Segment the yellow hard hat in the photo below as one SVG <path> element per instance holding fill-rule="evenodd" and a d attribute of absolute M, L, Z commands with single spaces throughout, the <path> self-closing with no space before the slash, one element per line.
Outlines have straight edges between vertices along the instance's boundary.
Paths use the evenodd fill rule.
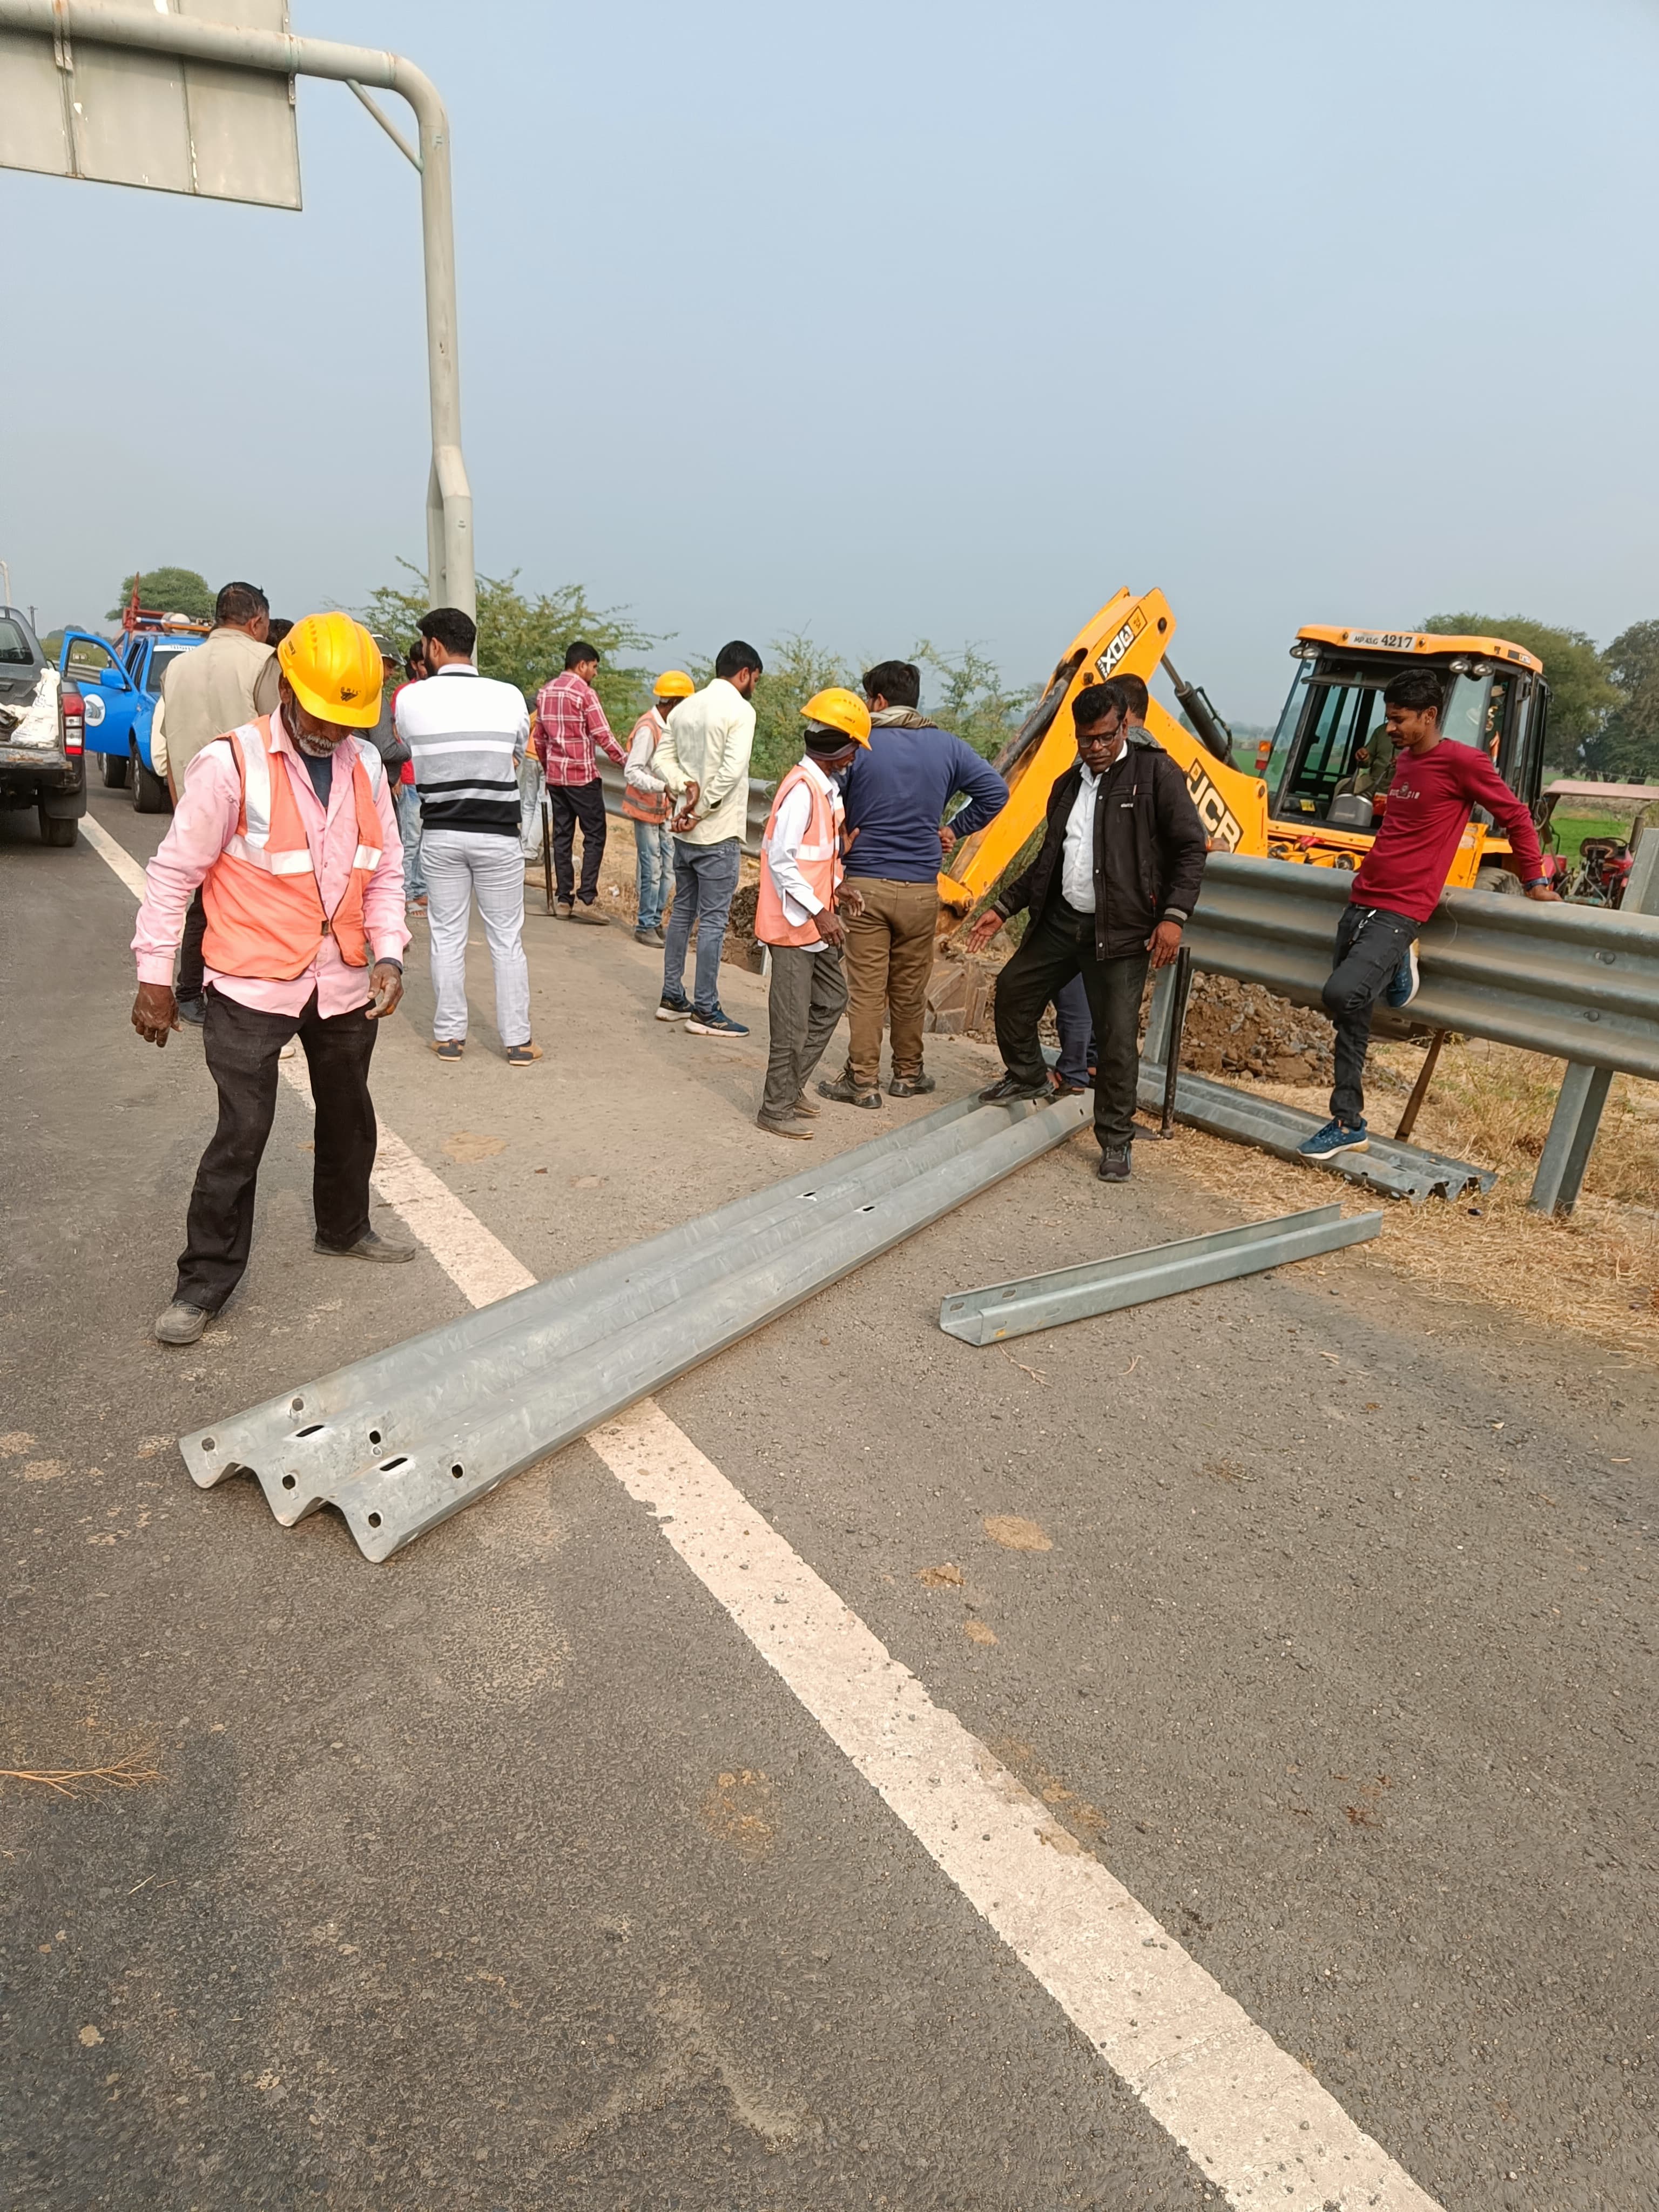
<path fill-rule="evenodd" d="M 690 676 L 678 670 L 670 670 L 657 677 L 653 687 L 653 696 L 659 699 L 667 698 L 679 699 L 692 696 L 696 688 Z"/>
<path fill-rule="evenodd" d="M 381 650 L 369 632 L 343 611 L 307 616 L 295 623 L 276 648 L 280 668 L 302 705 L 311 714 L 325 721 L 354 728 L 371 728 L 378 722 L 383 677 Z"/>
<path fill-rule="evenodd" d="M 799 711 L 805 718 L 834 728 L 867 750 L 870 741 L 871 717 L 867 705 L 847 688 L 834 685 L 815 694 Z"/>

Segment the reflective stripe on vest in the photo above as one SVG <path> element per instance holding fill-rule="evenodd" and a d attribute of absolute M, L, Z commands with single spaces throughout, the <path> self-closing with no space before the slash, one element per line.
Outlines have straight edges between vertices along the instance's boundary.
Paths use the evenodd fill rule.
<path fill-rule="evenodd" d="M 775 828 L 781 806 L 791 791 L 805 785 L 811 804 L 805 836 L 793 855 L 802 874 L 823 908 L 831 908 L 842 874 L 840 830 L 845 814 L 840 792 L 832 783 L 827 793 L 820 778 L 800 762 L 786 776 L 778 787 L 762 843 L 763 863 L 757 904 L 756 934 L 758 940 L 769 945 L 803 945 L 821 943 L 815 915 L 799 924 L 789 921 L 769 865 Z"/>
<path fill-rule="evenodd" d="M 269 717 L 232 732 L 225 740 L 238 770 L 241 795 L 237 827 L 204 881 L 203 894 L 208 923 L 203 949 L 208 967 L 221 975 L 294 980 L 313 965 L 325 938 L 332 935 L 346 965 L 367 966 L 368 950 L 363 920 L 364 890 L 383 860 L 383 832 L 374 798 L 386 776 L 377 749 L 367 739 L 353 738 L 351 793 L 356 841 L 346 886 L 332 914 L 325 913 L 288 757 L 272 754 Z"/>

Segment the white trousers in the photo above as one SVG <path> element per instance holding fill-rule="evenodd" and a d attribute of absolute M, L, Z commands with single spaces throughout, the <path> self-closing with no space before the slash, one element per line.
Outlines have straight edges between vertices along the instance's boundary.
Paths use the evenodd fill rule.
<path fill-rule="evenodd" d="M 529 977 L 522 942 L 524 866 L 516 836 L 445 830 L 427 830 L 422 836 L 422 858 L 428 892 L 428 921 L 432 977 L 436 1002 L 433 1034 L 439 1042 L 465 1039 L 467 1030 L 465 962 L 471 902 L 476 900 L 494 967 L 497 1028 L 504 1048 L 531 1040 Z"/>

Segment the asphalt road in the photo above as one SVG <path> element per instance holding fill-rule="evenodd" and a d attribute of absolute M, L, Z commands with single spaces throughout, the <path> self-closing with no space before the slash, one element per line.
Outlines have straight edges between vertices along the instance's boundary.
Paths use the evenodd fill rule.
<path fill-rule="evenodd" d="M 150 1051 L 127 1028 L 132 898 L 94 850 L 43 851 L 30 817 L 0 817 L 7 1066 L 3 1187 L 4 1766 L 80 1768 L 150 1745 L 160 1779 L 126 1791 L 1 1782 L 0 2201 L 26 2208 L 436 2207 L 771 2212 L 862 2208 L 1187 2207 L 1218 2194 L 838 1750 L 586 1444 L 574 1446 L 375 1568 L 330 1514 L 283 1531 L 250 1482 L 193 1490 L 174 1437 L 465 1310 L 436 1261 L 373 1271 L 311 1254 L 305 1109 L 283 1091 L 246 1288 L 198 1348 L 168 1354 L 151 1343 L 212 1101 L 195 1035 Z M 1152 1146 L 1124 1190 L 1097 1184 L 1086 1139 L 1063 1148 L 661 1395 L 663 1409 L 843 1601 L 1432 2198 L 1455 2212 L 1655 2207 L 1654 1376 L 1590 1346 L 1420 1295 L 1367 1250 L 984 1351 L 943 1337 L 933 1319 L 944 1291 L 1224 1224 L 1229 1215 Z M 532 919 L 539 1067 L 510 1073 L 494 1054 L 487 963 L 476 953 L 473 1046 L 453 1070 L 427 1054 L 422 945 L 374 1067 L 381 1116 L 533 1273 L 571 1267 L 791 1170 L 751 1121 L 764 1042 L 700 1042 L 650 1021 L 659 971 L 623 931 L 580 933 Z M 100 791 L 94 814 L 141 860 L 163 828 Z M 951 1040 L 929 1052 L 945 1096 L 986 1079 L 981 1049 Z M 819 1151 L 865 1139 L 876 1117 L 826 1109 Z M 987 1516 L 1035 1522 L 1049 1549 L 1008 1549 Z M 726 1005 L 759 1016 L 762 986 L 732 975 Z"/>

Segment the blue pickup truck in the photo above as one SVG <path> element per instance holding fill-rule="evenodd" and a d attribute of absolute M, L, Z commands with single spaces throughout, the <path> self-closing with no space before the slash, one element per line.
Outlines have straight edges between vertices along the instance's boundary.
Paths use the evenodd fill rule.
<path fill-rule="evenodd" d="M 202 643 L 209 627 L 146 611 L 126 615 L 122 635 L 111 641 L 78 629 L 64 631 L 59 670 L 78 687 L 86 706 L 85 747 L 87 757 L 99 756 L 102 781 L 106 787 L 129 789 L 136 811 L 152 814 L 171 810 L 167 779 L 155 772 L 151 754 L 152 730 L 164 668 L 179 653 Z"/>

